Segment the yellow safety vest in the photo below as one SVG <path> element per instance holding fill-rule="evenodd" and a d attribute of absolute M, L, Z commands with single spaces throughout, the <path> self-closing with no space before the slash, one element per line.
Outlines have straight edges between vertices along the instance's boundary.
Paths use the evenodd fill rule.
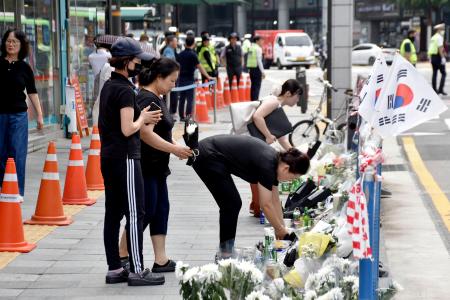
<path fill-rule="evenodd" d="M 428 52 L 428 56 L 435 55 L 439 54 L 438 48 L 439 49 L 438 43 L 439 33 L 435 33 L 431 39 L 430 42 Z"/>
<path fill-rule="evenodd" d="M 257 68 L 258 65 L 257 60 L 257 49 L 258 45 L 256 44 L 252 44 L 250 48 L 248 49 L 247 64 L 247 68 Z"/>
<path fill-rule="evenodd" d="M 410 43 L 410 50 L 411 48 L 410 55 L 410 61 L 412 64 L 416 64 L 417 62 L 417 56 L 415 46 L 409 38 L 405 38 L 407 39 L 404 39 L 400 47 L 400 53 L 404 58 L 405 56 L 405 48 L 406 44 Z"/>
<path fill-rule="evenodd" d="M 208 72 L 212 72 L 215 70 L 216 66 L 217 58 L 215 57 L 215 53 L 211 53 L 211 47 L 207 47 L 203 46 L 200 50 L 199 55 L 198 54 L 200 63 L 203 66 L 207 73 Z M 211 68 L 204 56 L 205 51 L 206 52 L 210 52 L 211 62 L 213 69 L 211 69 Z"/>

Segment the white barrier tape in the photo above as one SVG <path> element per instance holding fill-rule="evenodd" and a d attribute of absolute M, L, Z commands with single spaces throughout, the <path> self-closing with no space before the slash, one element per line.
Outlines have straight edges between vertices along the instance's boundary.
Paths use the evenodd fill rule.
<path fill-rule="evenodd" d="M 89 154 L 90 155 L 99 156 L 100 154 L 100 149 L 90 149 Z"/>
<path fill-rule="evenodd" d="M 47 180 L 55 180 L 59 181 L 59 175 L 58 173 L 44 172 L 42 176 L 42 179 Z"/>
<path fill-rule="evenodd" d="M 100 140 L 100 138 L 99 134 L 92 134 L 92 140 Z"/>
<path fill-rule="evenodd" d="M 6 182 L 16 182 L 18 181 L 17 176 L 17 174 L 4 174 L 4 176 L 3 181 Z"/>
<path fill-rule="evenodd" d="M 71 166 L 76 166 L 80 167 L 79 166 L 83 167 L 84 165 L 83 160 L 71 160 L 68 165 Z"/>
<path fill-rule="evenodd" d="M 0 194 L 0 202 L 21 203 L 22 197 L 20 195 L 16 194 L 17 195 L 9 194 Z"/>
<path fill-rule="evenodd" d="M 47 154 L 46 161 L 50 161 L 57 162 L 57 155 L 55 154 Z"/>
<path fill-rule="evenodd" d="M 81 144 L 77 143 L 78 144 L 72 144 L 71 147 L 72 150 L 81 150 L 82 149 Z"/>

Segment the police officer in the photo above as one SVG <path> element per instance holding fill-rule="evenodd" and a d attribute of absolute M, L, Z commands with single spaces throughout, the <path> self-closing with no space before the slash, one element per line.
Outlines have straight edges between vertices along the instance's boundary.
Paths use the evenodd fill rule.
<path fill-rule="evenodd" d="M 237 78 L 237 84 L 239 87 L 239 83 L 242 72 L 242 67 L 244 63 L 243 56 L 243 52 L 241 46 L 237 44 L 238 38 L 238 33 L 234 32 L 230 34 L 229 39 L 229 44 L 222 50 L 221 57 L 222 65 L 226 67 L 227 74 L 230 86 L 231 88 L 233 77 L 236 76 Z"/>
<path fill-rule="evenodd" d="M 251 41 L 252 35 L 248 33 L 244 35 L 244 40 L 242 43 L 242 48 L 244 55 L 244 61 L 246 62 L 247 60 L 248 52 L 251 46 Z M 248 70 L 244 62 L 244 72 L 248 72 Z"/>
<path fill-rule="evenodd" d="M 415 66 L 417 62 L 417 55 L 414 43 L 416 34 L 416 30 L 409 30 L 407 36 L 402 42 L 400 48 L 400 54 L 407 60 L 412 64 Z"/>
<path fill-rule="evenodd" d="M 250 47 L 247 59 L 246 65 L 249 71 L 251 82 L 251 100 L 254 101 L 258 100 L 262 81 L 265 77 L 262 59 L 262 51 L 263 39 L 259 36 L 255 36 L 254 41 Z"/>
<path fill-rule="evenodd" d="M 435 32 L 430 41 L 428 52 L 429 57 L 430 57 L 433 70 L 432 79 L 432 84 L 433 88 L 438 94 L 447 95 L 443 89 L 444 89 L 446 74 L 445 66 L 446 62 L 444 44 L 445 24 L 444 23 L 434 26 Z M 441 73 L 441 78 L 440 82 L 439 89 L 436 88 L 437 80 L 437 73 L 439 70 Z"/>
<path fill-rule="evenodd" d="M 198 55 L 200 63 L 204 69 L 205 69 L 209 76 L 213 77 L 217 77 L 218 73 L 217 70 L 217 58 L 216 56 L 214 47 L 210 47 L 210 38 L 209 34 L 205 33 L 207 34 L 202 35 L 202 44 L 198 49 Z M 207 78 L 202 75 L 202 81 L 203 81 L 207 80 Z"/>

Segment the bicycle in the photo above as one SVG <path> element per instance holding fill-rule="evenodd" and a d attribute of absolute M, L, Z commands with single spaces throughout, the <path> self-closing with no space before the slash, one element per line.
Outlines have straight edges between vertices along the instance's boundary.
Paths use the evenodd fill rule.
<path fill-rule="evenodd" d="M 328 81 L 319 79 L 324 84 L 324 88 L 318 106 L 311 114 L 311 118 L 299 121 L 293 126 L 293 130 L 289 135 L 289 141 L 294 146 L 299 146 L 305 143 L 311 145 L 318 141 L 323 134 L 327 140 L 327 141 L 333 144 L 339 144 L 345 142 L 345 134 L 347 130 L 347 121 L 350 107 L 349 103 L 354 97 L 352 90 L 345 91 L 345 93 L 348 97 L 341 107 L 337 116 L 333 120 L 321 114 L 323 105 L 326 101 L 328 96 L 328 90 L 334 92 L 338 92 L 338 89 L 332 86 Z M 321 133 L 318 125 L 319 121 L 326 125 Z M 337 122 L 344 117 L 346 117 L 344 122 L 336 126 Z"/>

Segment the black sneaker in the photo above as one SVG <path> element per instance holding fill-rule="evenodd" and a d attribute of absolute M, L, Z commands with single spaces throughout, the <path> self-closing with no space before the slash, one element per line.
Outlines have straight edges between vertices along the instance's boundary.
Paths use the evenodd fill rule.
<path fill-rule="evenodd" d="M 152 270 L 152 272 L 157 273 L 170 272 L 174 272 L 176 267 L 176 262 L 169 259 L 167 263 L 164 265 L 160 265 L 156 263 L 154 263 Z"/>
<path fill-rule="evenodd" d="M 159 285 L 163 285 L 165 282 L 165 277 L 162 275 L 157 275 L 151 272 L 150 271 L 149 269 L 145 269 L 143 272 L 139 273 L 130 273 L 128 277 L 128 286 L 144 286 Z"/>
<path fill-rule="evenodd" d="M 125 269 L 118 273 L 112 273 L 108 272 L 108 273 L 106 276 L 106 284 L 113 284 L 126 282 L 128 281 L 129 271 Z"/>

